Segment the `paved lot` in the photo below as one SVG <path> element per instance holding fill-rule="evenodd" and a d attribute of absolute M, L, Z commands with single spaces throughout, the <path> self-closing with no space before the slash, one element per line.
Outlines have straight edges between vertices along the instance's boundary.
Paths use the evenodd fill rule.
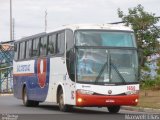
<path fill-rule="evenodd" d="M 107 110 L 107 108 L 76 108 L 72 111 L 74 112 L 63 112 L 59 111 L 59 109 L 57 105 L 54 105 L 50 103 L 41 103 L 39 107 L 27 107 L 23 106 L 22 101 L 15 98 L 11 95 L 9 96 L 0 96 L 0 114 L 1 112 L 0 120 L 5 120 L 6 117 L 14 118 L 14 120 L 121 120 L 129 119 L 127 115 L 134 115 L 138 114 L 140 116 L 148 114 L 149 113 L 140 112 L 136 111 L 122 110 L 117 114 L 110 114 Z M 156 119 L 156 120 L 160 120 L 160 119 Z M 134 120 L 133 118 L 132 120 Z M 17 119 L 16 118 L 17 116 Z"/>

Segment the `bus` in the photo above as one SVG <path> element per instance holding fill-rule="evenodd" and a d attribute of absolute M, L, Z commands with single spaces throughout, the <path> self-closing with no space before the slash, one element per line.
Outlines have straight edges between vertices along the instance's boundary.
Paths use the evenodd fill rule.
<path fill-rule="evenodd" d="M 13 76 L 14 96 L 19 99 L 22 99 L 24 106 L 38 106 L 40 102 L 51 102 L 58 105 L 61 111 L 70 111 L 74 107 L 106 107 L 110 113 L 118 113 L 122 105 L 129 106 L 133 106 L 137 105 L 139 97 L 138 63 L 137 46 L 133 30 L 126 26 L 109 24 L 75 24 L 71 25 L 67 25 L 53 31 L 38 34 L 15 41 L 14 46 Z"/>

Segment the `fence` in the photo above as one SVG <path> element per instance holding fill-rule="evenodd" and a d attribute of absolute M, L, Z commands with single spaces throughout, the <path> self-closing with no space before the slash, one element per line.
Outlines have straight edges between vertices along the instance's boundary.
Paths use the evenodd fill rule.
<path fill-rule="evenodd" d="M 6 42 L 0 43 L 0 93 L 12 93 L 13 91 L 13 77 L 12 73 L 13 69 L 12 67 L 13 63 L 14 47 L 13 45 L 14 41 L 10 41 Z"/>

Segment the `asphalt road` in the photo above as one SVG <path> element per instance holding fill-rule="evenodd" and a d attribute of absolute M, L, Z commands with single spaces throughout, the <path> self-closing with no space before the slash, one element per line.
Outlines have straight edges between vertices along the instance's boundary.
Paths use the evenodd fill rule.
<path fill-rule="evenodd" d="M 117 114 L 110 114 L 107 109 L 108 108 L 73 108 L 75 109 L 71 112 L 63 112 L 59 111 L 59 109 L 57 105 L 53 105 L 52 103 L 42 103 L 38 106 L 40 107 L 27 107 L 23 106 L 22 101 L 17 99 L 12 96 L 0 96 L 0 120 L 128 120 L 126 119 L 134 120 L 134 118 L 132 116 L 138 114 L 140 117 L 149 113 L 146 113 L 135 111 L 119 110 L 121 111 Z M 132 117 L 132 119 L 129 118 Z M 149 120 L 148 117 L 147 120 Z M 160 119 L 156 119 L 159 120 L 160 120 Z M 128 116 L 129 114 L 130 116 Z M 143 120 L 142 118 L 141 120 Z"/>

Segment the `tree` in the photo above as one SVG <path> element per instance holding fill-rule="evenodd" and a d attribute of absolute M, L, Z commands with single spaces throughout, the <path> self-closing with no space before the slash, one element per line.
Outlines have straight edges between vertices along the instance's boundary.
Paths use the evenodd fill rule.
<path fill-rule="evenodd" d="M 131 8 L 128 9 L 128 13 L 127 15 L 123 13 L 124 12 L 119 9 L 121 8 L 118 8 L 118 15 L 127 26 L 131 26 L 135 33 L 136 38 L 138 47 L 140 51 L 141 50 L 142 51 L 140 56 L 141 58 L 141 65 L 144 66 L 144 64 L 146 61 L 146 57 L 156 52 L 157 48 L 156 49 L 158 43 L 157 39 L 160 32 L 155 26 L 155 25 L 159 20 L 159 19 L 155 17 L 155 14 L 144 11 L 144 7 L 140 4 L 138 6 L 131 9 Z"/>

